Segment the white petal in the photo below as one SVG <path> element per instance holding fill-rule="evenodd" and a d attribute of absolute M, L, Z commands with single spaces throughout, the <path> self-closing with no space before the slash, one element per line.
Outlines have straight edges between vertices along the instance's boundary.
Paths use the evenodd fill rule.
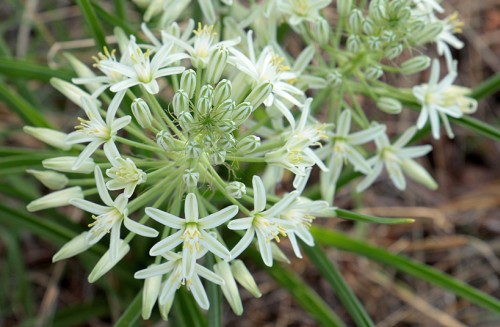
<path fill-rule="evenodd" d="M 198 221 L 199 214 L 198 211 L 198 206 L 197 199 L 194 193 L 189 193 L 186 198 L 185 203 L 185 212 L 186 222 L 194 222 Z"/>
<path fill-rule="evenodd" d="M 152 228 L 139 223 L 127 217 L 125 217 L 124 222 L 125 227 L 130 231 L 142 236 L 149 237 L 155 237 L 159 234 L 156 230 Z"/>
<path fill-rule="evenodd" d="M 111 198 L 107 189 L 106 186 L 102 172 L 99 166 L 96 166 L 94 170 L 95 179 L 98 192 L 103 202 L 110 207 L 114 207 L 114 202 Z"/>
<path fill-rule="evenodd" d="M 254 217 L 245 217 L 247 218 L 243 218 L 232 220 L 234 221 L 229 222 L 228 227 L 229 229 L 234 230 L 245 230 L 251 227 Z"/>
<path fill-rule="evenodd" d="M 256 212 L 260 212 L 264 210 L 265 210 L 266 202 L 267 202 L 266 197 L 266 193 L 264 185 L 260 177 L 255 175 L 252 180 L 254 196 L 254 208 Z"/>
<path fill-rule="evenodd" d="M 242 238 L 235 246 L 231 251 L 231 258 L 236 258 L 247 248 L 254 238 L 255 231 L 256 230 L 252 227 L 247 230 L 247 231 Z"/>
<path fill-rule="evenodd" d="M 163 253 L 172 249 L 178 245 L 183 242 L 182 236 L 184 232 L 185 231 L 181 230 L 156 243 L 150 250 L 149 253 L 151 256 L 155 256 L 163 254 Z"/>
<path fill-rule="evenodd" d="M 99 205 L 83 199 L 72 199 L 68 202 L 72 205 L 88 212 L 92 213 L 96 215 L 102 215 L 111 210 L 110 208 L 105 206 Z"/>
<path fill-rule="evenodd" d="M 206 248 L 211 252 L 216 255 L 225 260 L 230 260 L 231 255 L 228 249 L 208 233 L 203 230 L 199 230 L 203 238 L 203 242 Z"/>
<path fill-rule="evenodd" d="M 175 216 L 167 212 L 162 211 L 156 208 L 150 207 L 149 207 L 145 209 L 145 211 L 148 216 L 164 225 L 172 228 L 179 229 L 183 228 L 184 224 L 185 224 L 185 220 Z"/>
<path fill-rule="evenodd" d="M 136 279 L 144 279 L 156 276 L 165 274 L 171 271 L 175 265 L 175 261 L 168 261 L 168 262 L 156 265 L 153 265 L 145 269 L 137 271 L 134 275 L 135 280 Z"/>
<path fill-rule="evenodd" d="M 199 226 L 205 229 L 209 229 L 214 228 L 224 223 L 234 217 L 238 212 L 238 208 L 236 205 L 232 205 L 210 215 L 199 220 Z"/>

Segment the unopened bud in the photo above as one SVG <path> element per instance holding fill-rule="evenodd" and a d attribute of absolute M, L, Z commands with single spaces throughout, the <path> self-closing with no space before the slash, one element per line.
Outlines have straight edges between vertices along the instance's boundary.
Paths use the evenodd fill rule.
<path fill-rule="evenodd" d="M 28 126 L 24 126 L 23 129 L 24 132 L 49 145 L 63 150 L 69 150 L 72 146 L 64 141 L 67 135 L 66 133 L 60 132 L 52 129 Z"/>
<path fill-rule="evenodd" d="M 381 66 L 379 65 L 374 65 L 365 70 L 365 74 L 366 78 L 371 80 L 375 80 L 379 78 L 383 75 L 383 71 Z"/>
<path fill-rule="evenodd" d="M 52 208 L 60 207 L 70 205 L 70 200 L 76 198 L 83 199 L 83 195 L 81 187 L 72 187 L 65 189 L 50 193 L 38 199 L 31 202 L 27 205 L 27 210 L 31 212 Z"/>
<path fill-rule="evenodd" d="M 235 107 L 234 102 L 232 99 L 226 99 L 217 107 L 216 107 L 215 111 L 218 119 L 223 119 L 232 118 L 234 111 Z"/>
<path fill-rule="evenodd" d="M 201 87 L 198 97 L 200 98 L 205 97 L 210 99 L 210 101 L 213 97 L 214 90 L 212 86 L 208 84 L 206 84 Z"/>
<path fill-rule="evenodd" d="M 254 107 L 248 102 L 243 102 L 236 106 L 232 112 L 232 119 L 238 127 L 240 125 L 245 121 L 246 121 L 252 112 Z"/>
<path fill-rule="evenodd" d="M 207 97 L 202 97 L 198 99 L 197 108 L 196 106 L 197 111 L 202 117 L 206 116 L 210 113 L 212 108 L 211 103 L 211 99 Z"/>
<path fill-rule="evenodd" d="M 188 94 L 185 90 L 181 89 L 179 89 L 174 95 L 172 102 L 172 106 L 174 111 L 174 114 L 178 117 L 184 112 L 190 111 L 189 110 L 189 106 L 190 102 Z"/>
<path fill-rule="evenodd" d="M 137 121 L 142 128 L 151 128 L 153 119 L 150 109 L 148 105 L 144 100 L 140 98 L 136 98 L 133 102 L 131 106 L 132 112 Z"/>
<path fill-rule="evenodd" d="M 158 298 L 161 289 L 162 275 L 150 277 L 145 279 L 142 297 L 142 310 L 141 314 L 143 319 L 146 320 L 150 318 L 152 310 Z"/>
<path fill-rule="evenodd" d="M 237 151 L 240 153 L 244 154 L 248 154 L 255 151 L 259 146 L 260 148 L 260 138 L 254 135 L 250 135 L 245 137 L 237 143 Z"/>
<path fill-rule="evenodd" d="M 403 51 L 403 45 L 398 43 L 389 47 L 385 50 L 384 56 L 388 59 L 394 59 L 399 56 Z"/>
<path fill-rule="evenodd" d="M 201 155 L 202 151 L 202 150 L 198 143 L 193 141 L 189 142 L 188 142 L 186 146 L 186 153 L 187 157 L 192 158 L 197 158 Z"/>
<path fill-rule="evenodd" d="M 363 16 L 360 10 L 356 9 L 354 9 L 351 13 L 349 17 L 349 21 L 348 30 L 353 34 L 358 34 L 361 30 L 361 28 L 363 20 Z"/>
<path fill-rule="evenodd" d="M 190 69 L 184 71 L 181 76 L 180 83 L 180 89 L 184 90 L 189 98 L 190 100 L 193 96 L 196 89 L 196 73 L 194 70 Z"/>
<path fill-rule="evenodd" d="M 237 315 L 241 315 L 243 312 L 243 308 L 241 300 L 235 280 L 233 274 L 229 265 L 226 261 L 221 261 L 214 265 L 213 268 L 214 272 L 221 277 L 222 277 L 225 283 L 221 285 L 222 292 L 224 296 L 228 302 L 231 308 Z"/>
<path fill-rule="evenodd" d="M 41 171 L 28 169 L 27 173 L 31 174 L 45 186 L 50 189 L 54 190 L 58 190 L 64 188 L 68 182 L 68 178 L 63 174 L 58 173 L 53 171 Z"/>
<path fill-rule="evenodd" d="M 190 112 L 185 112 L 181 113 L 178 119 L 179 121 L 180 126 L 187 132 L 190 131 L 191 127 L 194 123 L 194 119 Z"/>
<path fill-rule="evenodd" d="M 249 102 L 253 109 L 255 109 L 261 105 L 271 93 L 273 87 L 270 81 L 265 81 L 256 86 L 250 93 L 246 98 L 244 101 Z"/>
<path fill-rule="evenodd" d="M 52 262 L 56 262 L 72 257 L 81 253 L 85 251 L 90 248 L 93 244 L 87 241 L 88 235 L 89 232 L 83 232 L 66 243 L 62 247 L 52 258 Z"/>
<path fill-rule="evenodd" d="M 93 283 L 96 281 L 110 270 L 129 252 L 130 248 L 129 244 L 124 241 L 120 239 L 116 255 L 115 257 L 111 258 L 110 250 L 106 251 L 97 263 L 96 265 L 89 275 L 88 279 L 89 283 Z"/>
<path fill-rule="evenodd" d="M 241 198 L 245 193 L 246 195 L 246 188 L 245 184 L 241 183 L 242 182 L 233 181 L 226 186 L 225 189 L 229 196 L 233 197 L 237 199 Z"/>
<path fill-rule="evenodd" d="M 226 154 L 227 154 L 226 151 L 222 150 L 217 150 L 210 155 L 211 161 L 216 165 L 220 165 L 224 163 L 225 162 Z"/>
<path fill-rule="evenodd" d="M 443 29 L 443 23 L 439 21 L 435 21 L 437 22 L 433 22 L 425 24 L 423 28 L 410 35 L 413 40 L 415 45 L 421 45 L 435 40 L 438 35 L 440 34 Z"/>
<path fill-rule="evenodd" d="M 351 10 L 352 4 L 352 0 L 338 0 L 337 3 L 337 12 L 339 15 L 340 16 L 344 17 L 348 15 Z"/>
<path fill-rule="evenodd" d="M 370 17 L 366 17 L 363 21 L 362 24 L 362 28 L 363 32 L 367 35 L 371 35 L 374 34 L 375 28 L 375 24 L 373 21 Z"/>
<path fill-rule="evenodd" d="M 386 8 L 387 4 L 387 0 L 371 0 L 369 6 L 369 16 L 372 17 L 377 20 L 383 20 L 387 17 Z"/>
<path fill-rule="evenodd" d="M 208 61 L 206 73 L 208 83 L 215 83 L 219 80 L 221 75 L 225 68 L 229 57 L 229 52 L 227 48 L 220 46 L 215 49 L 211 54 Z"/>
<path fill-rule="evenodd" d="M 156 136 L 156 141 L 157 145 L 161 147 L 163 150 L 168 151 L 172 151 L 175 147 L 175 139 L 171 136 L 169 132 L 162 130 Z"/>
<path fill-rule="evenodd" d="M 381 46 L 381 41 L 380 41 L 379 37 L 375 36 L 370 36 L 367 41 L 370 49 L 373 50 L 378 50 Z"/>
<path fill-rule="evenodd" d="M 312 36 L 315 41 L 320 45 L 324 45 L 328 43 L 329 40 L 330 26 L 327 20 L 326 20 L 322 18 L 314 22 L 312 26 Z"/>
<path fill-rule="evenodd" d="M 231 261 L 231 270 L 234 277 L 240 285 L 248 291 L 255 297 L 259 299 L 262 295 L 252 275 L 245 265 L 240 259 Z"/>
<path fill-rule="evenodd" d="M 388 113 L 389 114 L 398 114 L 402 111 L 402 106 L 401 102 L 393 98 L 387 97 L 380 97 L 377 102 L 377 106 L 384 112 Z"/>
<path fill-rule="evenodd" d="M 359 52 L 360 48 L 361 48 L 362 42 L 359 36 L 353 34 L 349 36 L 346 43 L 347 50 L 350 52 L 355 53 Z"/>
<path fill-rule="evenodd" d="M 73 84 L 58 78 L 50 78 L 50 82 L 53 87 L 66 96 L 67 98 L 80 107 L 84 107 L 82 105 L 81 98 L 85 96 L 86 97 L 90 97 L 90 94 L 89 94 Z M 93 101 L 97 101 L 95 98 Z"/>
<path fill-rule="evenodd" d="M 193 169 L 186 169 L 183 174 L 182 178 L 185 184 L 188 188 L 192 188 L 196 187 L 199 179 L 199 173 L 197 172 Z"/>
<path fill-rule="evenodd" d="M 232 92 L 232 86 L 231 81 L 225 79 L 221 81 L 220 81 L 215 88 L 213 96 L 213 104 L 214 106 L 218 106 L 223 102 L 229 99 L 230 99 Z"/>
<path fill-rule="evenodd" d="M 430 66 L 431 60 L 428 56 L 422 55 L 420 55 L 412 58 L 402 63 L 400 69 L 401 73 L 405 75 L 410 75 L 422 71 L 426 69 Z"/>
<path fill-rule="evenodd" d="M 72 168 L 75 162 L 77 161 L 78 157 L 69 156 L 59 157 L 42 160 L 42 164 L 44 168 L 58 171 L 62 172 L 75 173 L 81 173 L 86 174 L 90 173 L 94 171 L 95 164 L 93 158 L 88 158 L 80 165 L 78 169 L 74 170 Z"/>
<path fill-rule="evenodd" d="M 334 70 L 332 70 L 327 76 L 327 80 L 331 85 L 336 86 L 341 84 L 342 82 L 342 74 L 336 69 Z"/>

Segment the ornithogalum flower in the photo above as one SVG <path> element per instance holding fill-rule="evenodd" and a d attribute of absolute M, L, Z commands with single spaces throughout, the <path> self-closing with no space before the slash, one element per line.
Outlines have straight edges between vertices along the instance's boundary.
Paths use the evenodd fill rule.
<path fill-rule="evenodd" d="M 194 193 L 189 193 L 186 198 L 185 203 L 185 219 L 173 215 L 167 212 L 151 207 L 146 208 L 146 214 L 155 220 L 171 228 L 177 229 L 178 231 L 157 243 L 150 249 L 150 254 L 155 256 L 160 255 L 175 248 L 179 244 L 183 243 L 182 258 L 182 275 L 186 277 L 191 276 L 198 256 L 200 251 L 207 250 L 228 261 L 231 257 L 229 250 L 210 234 L 209 230 L 219 226 L 235 216 L 238 211 L 238 207 L 234 205 L 230 206 L 203 218 L 199 219 L 198 205 L 196 197 Z"/>
<path fill-rule="evenodd" d="M 118 157 L 110 160 L 113 166 L 112 168 L 105 170 L 108 177 L 113 178 L 105 184 L 109 190 L 117 190 L 124 189 L 124 193 L 123 193 L 126 198 L 130 198 L 134 192 L 136 186 L 140 184 L 145 182 L 147 175 L 140 169 L 138 169 L 134 163 L 130 158 L 125 159 Z"/>
<path fill-rule="evenodd" d="M 105 206 L 82 199 L 76 198 L 69 201 L 74 206 L 94 214 L 93 218 L 95 221 L 88 226 L 92 228 L 87 235 L 87 241 L 91 244 L 95 244 L 108 233 L 110 233 L 110 252 L 111 261 L 114 261 L 118 255 L 120 240 L 120 231 L 122 222 L 128 230 L 139 235 L 149 237 L 156 237 L 159 233 L 155 230 L 136 222 L 128 217 L 127 198 L 121 193 L 114 201 L 110 196 L 105 183 L 103 175 L 99 166 L 96 166 L 94 172 L 96 185 L 101 199 Z"/>

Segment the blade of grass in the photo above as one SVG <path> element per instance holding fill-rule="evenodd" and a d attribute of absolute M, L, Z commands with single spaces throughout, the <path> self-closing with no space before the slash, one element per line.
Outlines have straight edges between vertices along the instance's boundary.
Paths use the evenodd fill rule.
<path fill-rule="evenodd" d="M 121 316 L 114 326 L 117 327 L 128 327 L 137 326 L 137 321 L 140 315 L 142 303 L 142 291 L 140 291 L 135 297 Z"/>
<path fill-rule="evenodd" d="M 98 49 L 101 51 L 107 46 L 105 38 L 102 27 L 97 17 L 93 7 L 90 0 L 78 0 L 76 1 L 80 8 L 84 16 L 85 20 L 87 24 L 90 28 L 97 45 Z"/>
<path fill-rule="evenodd" d="M 47 121 L 41 112 L 33 107 L 30 103 L 25 100 L 12 90 L 10 90 L 4 82 L 0 82 L 0 99 L 4 102 L 17 114 L 28 124 L 38 127 L 44 127 L 51 128 L 51 124 Z"/>
<path fill-rule="evenodd" d="M 344 279 L 335 263 L 331 262 L 321 250 L 318 246 L 310 247 L 301 242 L 302 248 L 307 254 L 310 259 L 321 274 L 330 284 L 338 297 L 355 322 L 357 326 L 364 327 L 375 326 L 365 309 Z"/>
<path fill-rule="evenodd" d="M 209 327 L 217 327 L 222 326 L 222 296 L 220 287 L 212 282 L 208 282 L 206 288 L 207 286 L 207 294 L 209 299 L 210 305 L 207 318 Z M 213 269 L 213 265 L 215 264 L 214 255 L 208 255 L 208 261 L 207 263 L 209 268 Z"/>
<path fill-rule="evenodd" d="M 194 299 L 190 293 L 184 288 L 186 287 L 181 287 L 176 293 L 174 303 L 175 316 L 176 322 L 180 321 L 178 322 L 184 326 L 191 327 L 203 327 L 207 325 L 207 321 L 200 311 L 200 310 Z"/>
<path fill-rule="evenodd" d="M 479 100 L 484 98 L 500 90 L 500 74 L 497 74 L 484 81 L 473 89 L 470 95 L 472 97 Z"/>
<path fill-rule="evenodd" d="M 388 265 L 408 274 L 452 292 L 457 295 L 479 306 L 500 314 L 500 301 L 485 293 L 435 269 L 401 255 L 396 255 L 382 249 L 351 238 L 342 233 L 318 227 L 312 227 L 311 231 L 316 241 L 320 244 L 337 248 L 343 250 L 361 255 L 378 262 Z"/>
<path fill-rule="evenodd" d="M 456 124 L 484 136 L 492 139 L 496 141 L 500 141 L 500 127 L 495 127 L 491 125 L 481 121 L 475 118 L 467 116 L 464 116 L 459 119 L 454 118 L 450 117 L 450 120 Z"/>
<path fill-rule="evenodd" d="M 121 28 L 125 31 L 126 34 L 135 34 L 136 32 L 137 31 L 130 27 L 127 21 L 123 19 L 113 15 L 104 9 L 100 6 L 98 1 L 93 1 L 92 4 L 96 14 L 100 17 L 103 22 L 106 22 L 113 26 L 117 26 Z M 141 38 L 137 37 L 138 42 L 142 42 Z"/>
<path fill-rule="evenodd" d="M 17 59 L 6 57 L 0 57 L 0 75 L 7 76 L 13 78 L 20 78 L 32 80 L 37 80 L 47 82 L 53 77 L 57 77 L 65 80 L 69 80 L 76 75 L 69 70 L 61 69 L 53 70 L 45 65 L 41 65 L 24 59 Z"/>
<path fill-rule="evenodd" d="M 402 224 L 413 223 L 415 220 L 411 218 L 391 218 L 379 217 L 363 214 L 341 209 L 335 209 L 338 218 L 346 219 L 364 222 L 382 224 Z"/>

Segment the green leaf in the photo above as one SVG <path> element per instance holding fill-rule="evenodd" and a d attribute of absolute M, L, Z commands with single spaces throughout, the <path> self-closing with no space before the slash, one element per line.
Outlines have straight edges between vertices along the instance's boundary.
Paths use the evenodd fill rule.
<path fill-rule="evenodd" d="M 57 77 L 63 79 L 68 80 L 75 76 L 73 72 L 63 69 L 59 69 L 55 70 L 51 69 L 45 65 L 41 65 L 24 59 L 16 59 L 8 57 L 0 57 L 0 75 L 8 76 L 12 78 L 20 78 L 48 82 L 53 77 Z"/>
<path fill-rule="evenodd" d="M 114 327 L 130 327 L 137 326 L 137 321 L 140 315 L 142 303 L 142 291 L 140 291 L 135 297 L 124 312 L 116 323 Z"/>
<path fill-rule="evenodd" d="M 85 20 L 90 28 L 97 45 L 98 49 L 101 51 L 107 46 L 105 38 L 102 27 L 100 24 L 90 0 L 78 0 L 76 1 L 83 13 Z"/>
<path fill-rule="evenodd" d="M 379 217 L 363 214 L 341 209 L 335 209 L 338 218 L 346 219 L 364 222 L 382 224 L 402 224 L 413 223 L 415 220 L 411 218 L 387 218 Z"/>
<path fill-rule="evenodd" d="M 51 124 L 48 122 L 40 111 L 31 106 L 31 104 L 21 97 L 16 93 L 12 90 L 10 90 L 4 82 L 0 82 L 0 100 L 4 101 L 6 104 L 28 124 L 38 127 L 44 127 L 51 128 Z"/>
<path fill-rule="evenodd" d="M 318 227 L 312 227 L 311 231 L 316 240 L 319 244 L 336 247 L 336 248 L 361 255 L 380 263 L 388 265 L 408 274 L 452 292 L 475 304 L 489 310 L 500 313 L 500 301 L 485 293 L 468 285 L 465 283 L 424 264 L 420 263 L 401 255 L 396 255 L 382 249 L 351 238 L 342 233 Z"/>
<path fill-rule="evenodd" d="M 177 289 L 174 301 L 173 308 L 175 312 L 175 319 L 176 323 L 175 326 L 179 325 L 189 327 L 203 327 L 208 325 L 198 306 L 191 294 L 187 291 L 185 287 L 181 287 L 178 291 Z"/>
<path fill-rule="evenodd" d="M 207 289 L 207 293 L 210 304 L 208 312 L 208 326 L 213 327 L 217 327 L 222 326 L 222 295 L 220 287 L 214 283 L 208 282 L 206 285 Z M 207 263 L 209 268 L 213 270 L 213 266 L 215 263 L 215 257 L 211 254 L 207 256 L 208 261 Z"/>
<path fill-rule="evenodd" d="M 464 116 L 458 119 L 451 117 L 448 118 L 456 124 L 461 126 L 472 131 L 496 141 L 500 141 L 500 128 L 491 125 L 481 121 L 475 118 L 467 116 Z"/>
<path fill-rule="evenodd" d="M 310 247 L 301 242 L 303 250 L 305 251 L 310 259 L 321 274 L 330 284 L 338 297 L 346 309 L 350 314 L 357 326 L 364 327 L 375 326 L 365 309 L 356 296 L 339 271 L 335 263 L 331 262 L 321 250 L 318 246 Z"/>
<path fill-rule="evenodd" d="M 112 26 L 117 26 L 121 28 L 125 31 L 126 34 L 135 34 L 137 31 L 130 27 L 127 21 L 119 17 L 115 16 L 104 9 L 99 5 L 99 1 L 94 1 L 93 0 L 92 5 L 96 13 L 101 19 L 103 22 L 107 22 L 108 23 Z M 137 37 L 139 43 L 142 39 L 138 37 Z M 115 2 L 119 2 L 121 0 L 115 0 Z"/>
<path fill-rule="evenodd" d="M 497 74 L 484 81 L 473 89 L 470 95 L 471 97 L 479 100 L 484 98 L 500 90 L 500 74 Z"/>

